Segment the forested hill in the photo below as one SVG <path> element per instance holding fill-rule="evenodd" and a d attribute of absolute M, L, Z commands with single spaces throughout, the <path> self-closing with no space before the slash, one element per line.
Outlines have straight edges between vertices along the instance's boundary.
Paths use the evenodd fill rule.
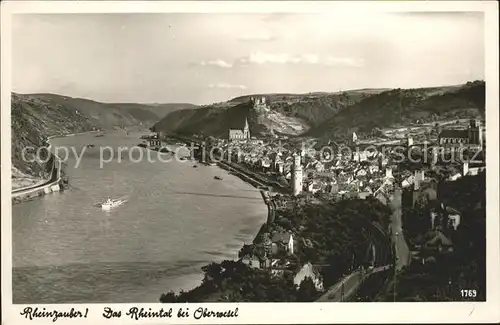
<path fill-rule="evenodd" d="M 363 99 L 379 93 L 386 89 L 362 89 L 333 93 L 281 94 L 255 94 L 233 98 L 229 101 L 207 105 L 194 109 L 188 109 L 171 113 L 166 116 L 154 126 L 155 130 L 174 133 L 201 133 L 211 136 L 227 136 L 229 128 L 242 128 L 245 118 L 248 117 L 251 133 L 258 136 L 273 133 L 288 135 L 298 135 L 321 123 L 343 109 L 358 102 Z M 265 108 L 255 108 L 251 102 L 251 97 L 265 100 Z"/>
<path fill-rule="evenodd" d="M 304 136 L 335 139 L 344 138 L 354 132 L 362 135 L 370 132 L 375 128 L 380 128 L 418 122 L 427 122 L 449 118 L 471 118 L 484 117 L 485 109 L 485 83 L 481 81 L 475 81 L 463 85 L 442 87 L 411 89 L 395 89 L 368 97 L 342 110 L 316 127 L 305 132 Z"/>

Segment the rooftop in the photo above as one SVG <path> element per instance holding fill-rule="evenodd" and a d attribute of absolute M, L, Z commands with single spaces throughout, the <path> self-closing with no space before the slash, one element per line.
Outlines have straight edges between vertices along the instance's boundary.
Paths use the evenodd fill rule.
<path fill-rule="evenodd" d="M 468 131 L 466 130 L 444 129 L 439 135 L 439 138 L 468 138 Z"/>

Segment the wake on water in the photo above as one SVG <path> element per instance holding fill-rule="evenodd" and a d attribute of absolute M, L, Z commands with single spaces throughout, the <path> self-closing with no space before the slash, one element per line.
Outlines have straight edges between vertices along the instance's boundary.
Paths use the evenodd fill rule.
<path fill-rule="evenodd" d="M 127 203 L 129 200 L 129 196 L 123 196 L 116 198 L 112 198 L 110 197 L 111 200 L 116 201 L 122 201 L 120 205 Z M 96 207 L 101 207 L 102 204 L 106 199 L 103 200 L 98 202 L 93 205 Z"/>

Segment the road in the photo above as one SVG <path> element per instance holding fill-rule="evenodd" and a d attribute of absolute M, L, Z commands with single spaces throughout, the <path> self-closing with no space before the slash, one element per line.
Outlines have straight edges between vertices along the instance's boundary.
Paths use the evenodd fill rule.
<path fill-rule="evenodd" d="M 346 297 L 350 293 L 358 287 L 362 279 L 361 271 L 357 271 L 346 276 L 340 281 L 332 287 L 316 301 L 319 302 L 338 302 L 342 301 L 342 296 Z M 343 296 L 342 294 L 342 285 L 343 286 Z"/>
<path fill-rule="evenodd" d="M 402 191 L 400 188 L 396 188 L 393 195 L 391 195 L 390 206 L 393 211 L 391 217 L 391 221 L 390 228 L 392 239 L 395 244 L 397 261 L 396 259 L 396 269 L 399 270 L 403 267 L 409 265 L 411 260 L 411 253 L 408 247 L 404 237 L 402 226 L 401 216 L 402 212 Z"/>
<path fill-rule="evenodd" d="M 388 269 L 391 267 L 391 249 L 390 244 L 382 230 L 376 225 L 372 224 L 367 230 L 372 232 L 376 249 L 375 260 L 375 268 L 363 271 L 361 270 L 357 270 L 352 273 L 347 275 L 333 286 L 316 301 L 321 302 L 337 302 L 349 300 L 358 289 L 363 282 L 371 275 Z"/>
<path fill-rule="evenodd" d="M 54 159 L 51 173 L 51 177 L 50 179 L 40 183 L 36 185 L 18 189 L 12 191 L 11 193 L 11 197 L 14 198 L 32 193 L 37 191 L 44 187 L 46 187 L 50 185 L 54 185 L 55 183 L 59 182 L 60 178 L 60 169 L 61 164 L 60 160 L 58 160 Z M 56 160 L 58 163 L 60 168 L 56 168 Z"/>
<path fill-rule="evenodd" d="M 35 190 L 49 183 L 53 182 L 56 178 L 54 178 L 55 174 L 55 159 L 52 157 L 50 161 L 52 165 L 50 174 L 51 176 L 49 179 L 45 179 L 33 185 L 32 185 L 25 187 L 15 189 L 11 190 L 12 194 L 22 193 L 26 193 L 30 191 L 31 190 Z"/>
<path fill-rule="evenodd" d="M 352 295 L 359 287 L 363 280 L 366 280 L 367 277 L 373 274 L 387 270 L 392 266 L 389 265 L 377 267 L 371 270 L 366 270 L 363 277 L 362 271 L 356 271 L 346 276 L 340 281 L 332 287 L 316 301 L 319 302 L 341 302 L 343 298 L 344 300 L 348 300 Z"/>

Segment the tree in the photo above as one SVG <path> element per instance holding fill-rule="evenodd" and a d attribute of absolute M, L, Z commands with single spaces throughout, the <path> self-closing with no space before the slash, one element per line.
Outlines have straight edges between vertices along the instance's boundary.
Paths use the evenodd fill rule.
<path fill-rule="evenodd" d="M 211 263 L 201 268 L 205 273 L 204 282 L 207 282 L 212 280 L 217 281 L 219 278 L 223 270 L 221 266 L 221 264 L 215 263 Z"/>
<path fill-rule="evenodd" d="M 317 298 L 318 294 L 318 292 L 314 283 L 311 277 L 306 276 L 302 281 L 300 284 L 297 295 L 297 300 L 300 302 L 308 302 L 312 301 Z"/>
<path fill-rule="evenodd" d="M 241 258 L 242 258 L 248 255 L 249 256 L 253 256 L 255 252 L 255 248 L 254 245 L 249 245 L 245 244 L 241 249 L 238 254 L 238 257 Z"/>
<path fill-rule="evenodd" d="M 177 297 L 173 291 L 170 291 L 170 292 L 162 294 L 160 298 L 160 302 L 163 303 L 173 303 L 177 302 Z"/>

